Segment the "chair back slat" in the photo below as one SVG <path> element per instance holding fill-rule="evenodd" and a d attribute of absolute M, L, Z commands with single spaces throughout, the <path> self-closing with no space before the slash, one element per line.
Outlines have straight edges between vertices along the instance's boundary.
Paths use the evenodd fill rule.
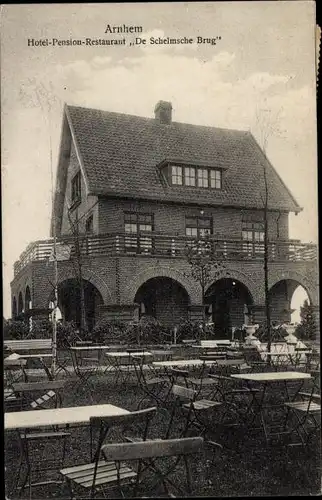
<path fill-rule="evenodd" d="M 196 391 L 192 389 L 184 387 L 177 385 L 173 385 L 172 390 L 173 395 L 174 395 L 182 399 L 186 399 L 187 400 L 192 401 L 195 399 L 196 395 Z"/>
<path fill-rule="evenodd" d="M 188 438 L 165 440 L 157 440 L 134 443 L 109 444 L 102 447 L 102 451 L 106 459 L 112 461 L 122 461 L 164 457 L 186 455 L 197 453 L 202 450 L 204 441 L 202 437 L 194 437 L 192 438 Z"/>

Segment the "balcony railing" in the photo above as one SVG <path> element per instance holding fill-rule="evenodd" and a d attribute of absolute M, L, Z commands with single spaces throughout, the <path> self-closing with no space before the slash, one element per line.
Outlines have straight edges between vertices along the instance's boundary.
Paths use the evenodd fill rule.
<path fill-rule="evenodd" d="M 95 257 L 106 255 L 129 255 L 152 256 L 172 258 L 183 258 L 187 247 L 192 240 L 188 237 L 182 236 L 172 236 L 154 233 L 143 233 L 137 234 L 121 233 L 96 236 L 79 236 L 78 243 L 82 256 Z M 264 256 L 264 247 L 263 243 L 234 240 L 210 238 L 211 250 L 219 259 L 230 260 L 262 260 Z M 311 261 L 317 259 L 317 248 L 315 244 L 307 243 L 302 243 L 298 240 L 270 242 L 268 248 L 268 260 L 273 261 Z M 35 261 L 44 261 L 53 260 L 54 240 L 50 240 L 32 242 L 21 255 L 18 261 L 14 265 L 14 275 L 18 274 L 28 263 Z M 56 254 L 58 260 L 68 260 L 76 257 L 75 240 L 71 237 L 57 237 Z"/>

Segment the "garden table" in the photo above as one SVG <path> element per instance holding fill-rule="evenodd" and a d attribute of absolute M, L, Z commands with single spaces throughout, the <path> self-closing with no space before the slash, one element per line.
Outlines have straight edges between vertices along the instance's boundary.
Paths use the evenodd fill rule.
<path fill-rule="evenodd" d="M 261 427 L 264 432 L 266 443 L 268 443 L 269 437 L 283 434 L 283 431 L 273 433 L 269 431 L 269 427 L 273 427 L 268 425 L 265 410 L 269 410 L 275 408 L 283 408 L 285 401 L 278 405 L 269 405 L 265 404 L 265 398 L 269 386 L 271 387 L 275 384 L 282 383 L 283 390 L 277 393 L 286 399 L 286 403 L 294 400 L 300 391 L 305 380 L 310 379 L 311 375 L 307 373 L 292 371 L 279 372 L 273 371 L 275 372 L 253 373 L 232 374 L 231 377 L 246 382 L 250 390 L 252 389 L 254 383 L 261 384 L 262 388 L 261 391 L 252 393 L 252 408 L 254 411 L 254 418 L 248 423 L 252 424 L 257 415 L 260 419 Z M 293 395 L 289 392 L 289 383 L 299 382 Z M 283 428 L 285 429 L 286 420 L 285 419 Z"/>
<path fill-rule="evenodd" d="M 127 410 L 110 404 L 103 404 L 101 405 L 93 405 L 74 407 L 41 410 L 25 411 L 5 413 L 4 424 L 5 430 L 29 429 L 43 427 L 65 425 L 89 424 L 91 417 L 98 416 L 114 416 L 123 415 L 129 413 Z"/>
<path fill-rule="evenodd" d="M 206 360 L 206 361 L 199 359 L 182 359 L 180 360 L 158 361 L 153 362 L 153 365 L 159 367 L 170 367 L 168 368 L 183 367 L 200 366 L 204 364 L 212 364 L 210 365 L 216 364 L 216 360 Z"/>
<path fill-rule="evenodd" d="M 100 364 L 100 363 L 102 359 L 102 353 L 107 350 L 107 351 L 112 348 L 111 347 L 106 345 L 81 345 L 77 346 L 73 346 L 69 348 L 78 358 L 81 363 L 82 358 L 82 354 L 91 351 L 97 352 L 97 363 Z M 93 361 L 96 361 L 96 359 L 93 358 Z"/>
<path fill-rule="evenodd" d="M 126 382 L 130 375 L 131 367 L 134 371 L 133 359 L 133 355 L 143 358 L 143 361 L 147 357 L 153 357 L 153 354 L 149 351 L 139 351 L 133 352 L 124 350 L 124 351 L 107 352 L 105 354 L 115 374 L 115 382 L 116 384 L 119 378 L 122 382 Z"/>

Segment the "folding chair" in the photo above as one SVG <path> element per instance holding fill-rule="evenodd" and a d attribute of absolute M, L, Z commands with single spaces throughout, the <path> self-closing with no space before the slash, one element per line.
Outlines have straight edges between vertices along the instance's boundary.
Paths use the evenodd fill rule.
<path fill-rule="evenodd" d="M 75 375 L 84 387 L 85 385 L 89 390 L 89 394 L 92 401 L 93 401 L 92 393 L 93 387 L 90 382 L 90 379 L 98 373 L 99 364 L 97 357 L 78 356 L 76 351 L 74 351 L 70 346 L 69 350 Z"/>
<path fill-rule="evenodd" d="M 155 370 L 151 361 L 144 363 L 144 358 L 140 356 L 132 355 L 132 360 L 137 378 L 138 388 L 142 391 L 143 395 L 137 405 L 137 409 L 140 409 L 143 402 L 147 399 L 153 400 L 157 406 L 163 405 L 167 399 L 168 390 L 164 393 L 166 389 L 169 389 L 169 381 L 165 378 L 160 376 Z"/>
<path fill-rule="evenodd" d="M 193 495 L 192 477 L 189 464 L 188 457 L 203 452 L 203 439 L 199 437 L 188 438 L 159 441 L 148 441 L 139 443 L 119 444 L 113 444 L 102 446 L 102 452 L 112 471 L 111 479 L 122 497 L 129 496 L 131 497 L 146 496 L 148 492 L 151 496 L 157 496 L 160 494 L 165 494 L 170 497 L 174 497 L 173 490 L 181 496 Z M 170 479 L 170 475 L 176 472 L 183 461 L 185 484 L 184 488 L 181 480 Z M 165 459 L 169 459 L 172 457 L 171 463 L 165 465 Z M 157 465 L 159 459 L 163 459 L 161 467 Z M 143 474 L 142 469 L 144 465 L 144 473 L 148 468 L 149 474 Z M 134 461 L 136 466 L 132 467 L 128 464 Z M 94 478 L 92 492 L 96 483 Z M 151 481 L 151 474 L 154 479 Z"/>
<path fill-rule="evenodd" d="M 209 424 L 204 421 L 209 416 L 209 412 L 222 405 L 221 402 L 204 399 L 196 400 L 197 392 L 189 388 L 176 385 L 173 385 L 171 392 L 172 392 L 173 398 L 172 410 L 166 435 L 166 439 L 169 437 L 173 421 L 178 411 L 184 416 L 184 423 L 179 437 L 186 437 L 188 431 L 192 426 L 198 429 L 200 435 L 205 433 Z"/>
<path fill-rule="evenodd" d="M 66 441 L 70 434 L 69 432 L 53 430 L 44 430 L 40 432 L 26 431 L 19 433 L 20 451 L 20 462 L 17 474 L 17 478 L 15 483 L 20 496 L 28 483 L 29 491 L 29 497 L 32 498 L 32 487 L 41 486 L 54 483 L 61 483 L 61 480 L 48 477 L 52 474 L 57 474 L 59 469 L 64 466 L 66 451 Z M 22 472 L 25 467 L 25 472 L 22 477 Z"/>
<path fill-rule="evenodd" d="M 214 391 L 214 387 L 217 383 L 214 379 L 209 377 L 209 373 L 212 371 L 212 366 L 204 363 L 199 367 L 195 368 L 187 379 L 188 388 L 189 387 L 196 391 L 196 398 L 201 394 L 206 398 L 210 398 Z"/>
<path fill-rule="evenodd" d="M 255 372 L 262 371 L 267 368 L 267 362 L 263 360 L 262 359 L 260 353 L 256 347 L 244 347 L 242 352 L 247 365 L 249 365 L 251 369 L 250 372 Z"/>
<path fill-rule="evenodd" d="M 25 410 L 28 406 L 34 409 L 40 409 L 57 408 L 62 406 L 61 390 L 64 388 L 65 384 L 64 380 L 54 381 L 25 383 L 16 383 L 12 386 L 14 393 L 21 399 Z M 38 398 L 34 395 L 38 393 Z"/>
<path fill-rule="evenodd" d="M 302 400 L 285 403 L 285 407 L 287 408 L 286 425 L 288 428 L 290 434 L 296 434 L 299 438 L 301 442 L 292 443 L 288 446 L 308 446 L 312 437 L 318 435 L 321 429 L 321 394 L 314 392 L 317 390 L 313 380 L 311 384 L 311 390 L 308 392 L 299 392 L 298 395 Z"/>
<path fill-rule="evenodd" d="M 212 399 L 219 399 L 223 405 L 223 411 L 221 415 L 220 424 L 232 426 L 230 425 L 238 426 L 242 424 L 247 424 L 250 414 L 253 410 L 254 398 L 255 394 L 259 392 L 260 389 L 241 386 L 236 380 L 230 376 L 226 369 L 225 374 L 209 374 L 209 377 L 215 380 L 217 384 L 215 387 L 215 393 L 212 394 Z"/>
<path fill-rule="evenodd" d="M 77 487 L 91 492 L 91 498 L 96 488 L 100 489 L 114 481 L 115 471 L 115 466 L 111 466 L 108 462 L 100 460 L 102 446 L 107 438 L 111 439 L 112 432 L 115 432 L 115 439 L 125 441 L 130 439 L 133 440 L 137 438 L 144 441 L 147 439 L 150 421 L 155 416 L 156 407 L 146 409 L 117 416 L 97 417 L 90 418 L 91 440 L 90 446 L 91 452 L 91 462 L 62 469 L 60 473 L 67 482 L 71 498 L 74 498 L 73 490 Z M 98 439 L 95 453 L 93 455 L 93 433 L 98 430 Z M 135 438 L 130 438 L 124 434 L 135 426 Z M 138 427 L 142 427 L 140 433 L 138 433 Z M 132 477 L 132 472 L 131 475 L 126 477 Z"/>

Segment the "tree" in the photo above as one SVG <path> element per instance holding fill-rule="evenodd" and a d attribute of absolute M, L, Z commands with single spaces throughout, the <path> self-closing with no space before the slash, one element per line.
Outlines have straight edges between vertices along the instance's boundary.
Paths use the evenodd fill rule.
<path fill-rule="evenodd" d="M 202 296 L 202 303 L 204 306 L 206 288 L 211 283 L 219 279 L 225 267 L 221 260 L 220 261 L 216 255 L 215 248 L 215 243 L 211 241 L 208 235 L 199 239 L 195 239 L 186 246 L 185 253 L 186 259 L 190 266 L 190 275 L 185 275 L 190 278 L 191 278 L 200 285 Z M 205 310 L 203 310 L 203 320 L 205 320 Z M 225 275 L 229 276 L 228 271 Z"/>
<path fill-rule="evenodd" d="M 269 195 L 269 190 L 267 176 L 267 163 L 268 165 L 267 151 L 268 141 L 271 136 L 276 135 L 281 135 L 281 131 L 278 126 L 280 111 L 274 115 L 272 114 L 270 109 L 263 109 L 259 112 L 257 109 L 256 116 L 256 126 L 259 137 L 259 141 L 263 154 L 263 162 L 260 163 L 263 171 L 263 195 L 261 192 L 260 194 L 263 204 L 264 239 L 264 261 L 263 265 L 264 275 L 265 303 L 266 330 L 267 332 L 267 349 L 270 353 L 272 340 L 271 319 L 270 299 L 269 288 L 269 222 L 268 217 Z M 267 358 L 270 362 L 270 357 Z"/>
<path fill-rule="evenodd" d="M 306 299 L 300 309 L 300 313 L 301 321 L 297 328 L 296 333 L 300 338 L 312 340 L 316 338 L 316 324 L 314 310 L 313 306 L 310 305 L 307 299 Z"/>

